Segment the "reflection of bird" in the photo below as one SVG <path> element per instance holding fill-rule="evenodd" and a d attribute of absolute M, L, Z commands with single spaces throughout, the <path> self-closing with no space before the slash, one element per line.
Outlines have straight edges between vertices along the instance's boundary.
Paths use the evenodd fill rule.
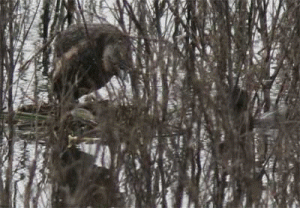
<path fill-rule="evenodd" d="M 132 66 L 132 61 L 130 45 L 130 40 L 127 36 L 114 26 L 107 24 L 89 24 L 87 25 L 75 25 L 68 28 L 68 30 L 61 32 L 56 39 L 55 50 L 54 69 L 52 74 L 53 90 L 57 97 L 61 101 L 69 96 L 72 99 L 77 99 L 83 95 L 90 93 L 104 86 L 115 74 L 123 78 L 124 72 L 129 70 Z"/>
<path fill-rule="evenodd" d="M 60 154 L 60 160 L 58 168 L 59 173 L 59 177 L 55 177 L 58 187 L 56 195 L 58 198 L 56 199 L 58 207 L 89 207 L 87 206 L 96 207 L 105 207 L 120 206 L 119 204 L 123 203 L 123 198 L 116 185 L 113 179 L 111 170 L 100 166 L 95 165 L 95 156 L 82 151 L 74 145 L 68 148 Z"/>

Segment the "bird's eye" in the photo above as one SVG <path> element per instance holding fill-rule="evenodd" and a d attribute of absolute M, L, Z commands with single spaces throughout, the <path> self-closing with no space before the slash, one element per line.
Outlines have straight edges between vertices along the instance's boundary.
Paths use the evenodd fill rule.
<path fill-rule="evenodd" d="M 124 60 L 120 60 L 119 66 L 121 70 L 125 70 L 126 66 L 126 64 Z"/>

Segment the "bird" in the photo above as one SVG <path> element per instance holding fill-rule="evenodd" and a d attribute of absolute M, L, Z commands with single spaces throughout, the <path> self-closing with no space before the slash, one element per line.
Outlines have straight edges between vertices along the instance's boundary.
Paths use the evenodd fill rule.
<path fill-rule="evenodd" d="M 117 27 L 110 24 L 95 24 L 78 24 L 70 26 L 67 30 L 63 31 L 57 36 L 54 47 L 54 65 L 51 77 L 52 79 L 52 89 L 54 94 L 59 101 L 66 100 L 77 100 L 83 95 L 88 94 L 101 88 L 107 84 L 110 80 L 115 75 L 123 79 L 132 67 L 132 57 L 131 42 L 129 36 L 125 33 L 119 30 Z"/>

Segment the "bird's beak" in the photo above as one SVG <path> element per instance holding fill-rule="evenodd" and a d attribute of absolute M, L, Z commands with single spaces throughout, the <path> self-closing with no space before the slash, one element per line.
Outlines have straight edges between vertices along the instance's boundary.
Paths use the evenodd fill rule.
<path fill-rule="evenodd" d="M 129 70 L 124 61 L 121 61 L 120 66 L 119 76 L 122 81 L 128 82 L 128 72 Z"/>
<path fill-rule="evenodd" d="M 123 69 L 120 69 L 119 76 L 122 81 L 128 82 L 128 76 L 129 78 L 128 74 L 128 71 Z"/>

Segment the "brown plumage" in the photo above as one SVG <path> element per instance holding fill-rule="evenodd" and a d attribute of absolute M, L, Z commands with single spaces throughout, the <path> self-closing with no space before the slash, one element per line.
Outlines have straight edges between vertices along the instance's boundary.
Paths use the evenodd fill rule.
<path fill-rule="evenodd" d="M 75 25 L 70 27 L 65 31 L 61 32 L 56 39 L 55 48 L 54 69 L 52 74 L 53 90 L 59 100 L 67 98 L 76 99 L 84 95 L 101 88 L 115 75 L 122 75 L 121 70 L 129 70 L 132 66 L 132 61 L 130 45 L 130 41 L 128 37 L 116 27 L 108 24 L 88 24 L 86 29 L 84 25 Z"/>

